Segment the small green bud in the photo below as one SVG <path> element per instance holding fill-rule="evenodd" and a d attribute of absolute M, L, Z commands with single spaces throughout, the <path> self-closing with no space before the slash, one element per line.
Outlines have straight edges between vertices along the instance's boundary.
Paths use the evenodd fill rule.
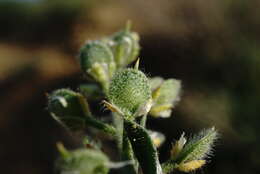
<path fill-rule="evenodd" d="M 111 50 L 107 45 L 107 44 L 101 41 L 90 41 L 85 45 L 81 48 L 80 53 L 79 60 L 81 67 L 82 71 L 88 74 L 98 82 L 102 84 L 102 85 L 105 89 L 108 88 L 108 84 L 110 79 L 113 75 L 115 71 L 116 66 L 114 60 L 113 54 Z"/>
<path fill-rule="evenodd" d="M 137 33 L 126 30 L 128 29 L 115 33 L 112 37 L 106 39 L 107 44 L 109 45 L 113 52 L 115 60 L 116 63 L 118 68 L 124 67 L 136 60 L 140 50 L 139 39 L 139 37 Z"/>
<path fill-rule="evenodd" d="M 62 174 L 72 173 L 83 174 L 107 174 L 109 171 L 109 167 L 106 165 L 110 162 L 109 161 L 108 157 L 102 152 L 98 150 L 90 149 L 79 149 L 72 151 L 67 151 L 64 147 L 59 145 L 58 150 L 60 151 L 61 155 L 57 162 L 57 166 L 60 170 Z M 64 155 L 64 150 L 66 150 L 66 155 Z"/>
<path fill-rule="evenodd" d="M 108 98 L 112 105 L 119 110 L 125 116 L 132 117 L 141 115 L 146 113 L 143 112 L 148 112 L 150 108 L 151 98 L 151 90 L 149 82 L 145 74 L 138 70 L 129 68 L 128 69 L 124 69 L 116 73 L 113 78 L 110 84 L 110 86 L 108 94 Z"/>
<path fill-rule="evenodd" d="M 194 137 L 185 145 L 183 149 L 178 155 L 176 159 L 176 161 L 178 164 L 195 160 L 199 160 L 204 159 L 209 155 L 211 154 L 213 145 L 216 140 L 218 136 L 218 134 L 214 127 L 213 128 L 201 131 L 198 135 Z"/>
<path fill-rule="evenodd" d="M 55 119 L 63 125 L 73 130 L 76 130 L 80 128 L 84 127 L 84 120 L 85 114 L 89 112 L 89 109 L 86 101 L 84 100 L 82 95 L 71 90 L 67 89 L 60 89 L 55 91 L 48 96 L 48 109 L 53 117 Z M 84 103 L 86 107 L 87 108 L 82 108 L 82 102 L 86 102 Z"/>
<path fill-rule="evenodd" d="M 180 96 L 181 84 L 180 80 L 170 79 L 164 81 L 163 82 L 161 78 L 155 78 L 151 80 L 153 87 L 152 98 L 153 96 L 153 105 L 150 111 L 150 113 L 152 116 L 159 117 L 169 117 L 171 114 L 172 109 L 175 105 L 176 102 L 180 100 Z"/>

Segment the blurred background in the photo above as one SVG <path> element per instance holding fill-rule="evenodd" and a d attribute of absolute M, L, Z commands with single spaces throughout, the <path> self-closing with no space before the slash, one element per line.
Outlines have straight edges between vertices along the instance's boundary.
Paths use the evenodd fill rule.
<path fill-rule="evenodd" d="M 241 0 L 176 0 L 172 1 L 168 0 L 130 0 L 102 0 L 98 1 L 86 0 L 0 0 L 0 109 L 0 159 L 1 173 L 10 174 L 54 174 L 54 161 L 57 157 L 56 142 L 61 141 L 72 147 L 78 143 L 74 136 L 69 135 L 65 130 L 52 119 L 46 110 L 46 93 L 58 88 L 65 87 L 76 89 L 78 84 L 83 83 L 84 79 L 75 58 L 81 45 L 87 40 L 98 38 L 112 33 L 122 28 L 128 19 L 132 20 L 134 30 L 140 33 L 141 39 L 141 69 L 150 76 L 162 76 L 166 78 L 174 77 L 183 81 L 183 87 L 182 100 L 174 110 L 172 117 L 168 119 L 148 119 L 148 128 L 162 131 L 167 137 L 167 141 L 160 149 L 160 161 L 165 161 L 169 155 L 170 144 L 179 137 L 184 130 L 187 136 L 204 128 L 215 126 L 221 134 L 221 138 L 216 145 L 215 155 L 205 167 L 195 173 L 214 174 L 251 174 L 260 172 L 260 83 L 259 79 L 260 71 L 260 0 L 254 0 L 247 1 Z"/>

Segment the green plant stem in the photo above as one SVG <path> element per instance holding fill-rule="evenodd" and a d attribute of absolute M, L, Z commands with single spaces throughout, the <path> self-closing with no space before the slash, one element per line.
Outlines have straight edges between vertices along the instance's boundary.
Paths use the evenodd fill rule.
<path fill-rule="evenodd" d="M 113 136 L 116 136 L 116 130 L 113 126 L 102 122 L 94 118 L 91 113 L 89 107 L 88 103 L 84 97 L 85 96 L 79 95 L 79 101 L 83 110 L 85 116 L 85 120 L 84 120 L 86 125 L 88 125 L 100 130 Z"/>
<path fill-rule="evenodd" d="M 138 164 L 134 157 L 134 153 L 130 142 L 128 137 L 127 136 L 125 131 L 124 130 L 123 136 L 122 153 L 122 160 L 125 161 L 131 161 L 134 163 L 125 167 L 124 168 L 123 170 L 125 174 L 137 174 L 138 168 Z"/>
<path fill-rule="evenodd" d="M 115 113 L 112 113 L 113 119 L 113 123 L 115 127 L 117 132 L 115 133 L 117 134 L 116 137 L 117 145 L 120 153 L 122 153 L 123 143 L 123 118 L 119 115 Z"/>
<path fill-rule="evenodd" d="M 104 132 L 104 133 L 108 133 L 109 135 L 116 136 L 117 132 L 116 134 L 116 129 L 111 125 L 104 123 L 98 120 L 91 116 L 87 116 L 86 118 L 85 116 L 85 121 L 86 125 L 88 125 L 93 127 Z"/>
<path fill-rule="evenodd" d="M 146 113 L 145 115 L 143 115 L 140 122 L 141 126 L 145 128 L 146 127 L 147 115 Z"/>
<path fill-rule="evenodd" d="M 124 174 L 136 174 L 138 169 L 138 167 L 136 163 L 135 162 L 134 155 L 131 144 L 124 130 L 124 122 L 122 116 L 119 115 L 115 113 L 113 113 L 113 117 L 114 125 L 117 131 L 116 139 L 117 141 L 119 151 L 121 156 L 121 160 L 124 161 L 133 161 L 133 164 L 126 166 L 122 169 Z"/>

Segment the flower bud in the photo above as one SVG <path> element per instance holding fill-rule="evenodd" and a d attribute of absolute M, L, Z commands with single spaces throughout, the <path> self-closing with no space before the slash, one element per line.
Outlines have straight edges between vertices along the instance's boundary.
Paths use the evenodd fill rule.
<path fill-rule="evenodd" d="M 133 62 L 137 57 L 140 51 L 139 38 L 138 34 L 134 32 L 130 32 L 128 29 L 121 31 L 116 33 L 111 37 L 106 40 L 108 44 L 111 48 L 113 52 L 115 60 L 116 63 L 118 68 L 127 66 L 129 64 Z"/>
<path fill-rule="evenodd" d="M 109 47 L 108 47 L 106 43 L 99 41 L 91 41 L 81 48 L 80 53 L 79 59 L 81 67 L 82 70 L 93 78 L 93 79 L 102 84 L 102 85 L 105 89 L 108 88 L 108 84 L 110 79 L 113 75 L 115 71 L 115 66 L 113 54 Z"/>
<path fill-rule="evenodd" d="M 172 148 L 171 152 L 171 156 L 169 160 L 163 164 L 163 167 L 164 173 L 169 173 L 174 170 L 177 169 L 180 171 L 185 172 L 190 172 L 200 168 L 207 163 L 205 159 L 212 154 L 212 149 L 217 138 L 218 138 L 218 134 L 214 127 L 213 128 L 201 131 L 200 133 L 192 138 L 186 144 L 186 139 L 184 136 L 184 132 L 181 137 L 175 144 Z"/>
<path fill-rule="evenodd" d="M 112 105 L 116 108 L 125 116 L 131 117 L 138 116 L 144 114 L 144 110 L 146 113 L 149 111 L 151 98 L 151 90 L 149 82 L 145 74 L 138 70 L 129 68 L 128 69 L 124 69 L 116 73 L 113 78 L 110 84 L 110 86 L 108 94 L 108 98 Z"/>
<path fill-rule="evenodd" d="M 48 96 L 48 109 L 53 117 L 55 119 L 63 125 L 73 130 L 76 130 L 80 128 L 84 127 L 84 119 L 86 111 L 90 112 L 88 111 L 89 108 L 85 108 L 85 112 L 83 109 L 82 104 L 81 102 L 85 102 L 85 106 L 88 106 L 85 100 L 82 101 L 83 98 L 82 98 L 81 94 L 80 94 L 68 89 L 60 89 L 55 91 Z"/>
<path fill-rule="evenodd" d="M 161 78 L 155 78 L 151 80 L 153 87 L 152 98 L 153 96 L 153 105 L 150 111 L 150 113 L 152 116 L 159 117 L 168 117 L 171 115 L 171 111 L 177 101 L 179 101 L 180 97 L 181 83 L 179 80 L 171 79 L 163 81 L 162 80 Z"/>
<path fill-rule="evenodd" d="M 186 144 L 182 150 L 178 155 L 176 158 L 176 161 L 178 164 L 195 160 L 199 160 L 204 159 L 209 155 L 210 155 L 212 151 L 211 151 L 214 144 L 218 136 L 218 134 L 214 127 L 213 128 L 201 131 L 198 135 L 194 137 Z"/>
<path fill-rule="evenodd" d="M 172 146 L 171 153 L 171 157 L 172 159 L 176 159 L 181 151 L 182 151 L 183 148 L 186 143 L 187 140 L 186 139 L 184 136 L 185 134 L 183 133 L 178 141 L 176 141 L 176 143 Z"/>
<path fill-rule="evenodd" d="M 102 152 L 98 150 L 90 149 L 79 149 L 72 151 L 67 151 L 63 146 L 59 145 L 58 150 L 60 151 L 61 155 L 57 162 L 57 166 L 61 172 L 61 174 L 107 174 L 109 171 L 109 167 L 106 165 L 110 162 L 109 161 L 108 157 Z M 64 154 L 64 150 L 65 152 L 67 154 Z"/>

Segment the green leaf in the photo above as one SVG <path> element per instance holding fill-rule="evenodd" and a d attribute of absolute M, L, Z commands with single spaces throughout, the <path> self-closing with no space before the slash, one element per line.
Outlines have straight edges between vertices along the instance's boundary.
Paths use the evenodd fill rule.
<path fill-rule="evenodd" d="M 131 143 L 133 150 L 138 161 L 142 169 L 143 173 L 144 174 L 162 174 L 162 170 L 159 161 L 157 152 L 155 147 L 149 135 L 149 134 L 143 127 L 132 121 L 126 120 L 124 120 L 124 126 L 127 133 L 127 135 Z"/>

